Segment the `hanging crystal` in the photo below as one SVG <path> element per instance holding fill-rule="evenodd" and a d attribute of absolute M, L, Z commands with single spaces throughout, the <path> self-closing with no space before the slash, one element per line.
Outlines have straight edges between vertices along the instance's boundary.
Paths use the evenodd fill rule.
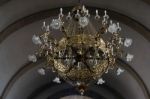
<path fill-rule="evenodd" d="M 81 17 L 80 16 L 79 21 L 80 26 L 84 28 L 84 27 L 88 25 L 89 21 L 90 20 L 86 17 Z"/>
<path fill-rule="evenodd" d="M 133 40 L 130 38 L 126 38 L 124 42 L 124 46 L 126 47 L 130 47 L 132 44 Z"/>
<path fill-rule="evenodd" d="M 104 78 L 99 78 L 97 82 L 97 85 L 100 85 L 105 83 L 106 82 L 102 79 Z"/>
<path fill-rule="evenodd" d="M 125 69 L 119 68 L 118 68 L 117 71 L 117 76 L 118 76 L 125 71 L 123 70 Z"/>
<path fill-rule="evenodd" d="M 34 55 L 28 55 L 28 60 L 32 62 L 36 62 L 37 61 L 37 57 Z"/>
<path fill-rule="evenodd" d="M 45 69 L 43 68 L 41 68 L 36 71 L 41 75 L 45 75 L 46 73 L 45 74 Z"/>
<path fill-rule="evenodd" d="M 55 77 L 53 80 L 53 82 L 60 84 L 61 82 L 59 77 Z"/>
<path fill-rule="evenodd" d="M 42 44 L 41 40 L 39 36 L 33 35 L 32 40 L 32 42 L 36 45 L 41 45 Z"/>
<path fill-rule="evenodd" d="M 133 60 L 134 56 L 134 55 L 128 53 L 126 56 L 126 61 L 129 62 Z"/>
<path fill-rule="evenodd" d="M 61 20 L 59 19 L 53 19 L 50 25 L 52 28 L 57 30 L 60 29 L 60 28 L 62 25 L 63 24 Z"/>
<path fill-rule="evenodd" d="M 113 24 L 111 20 L 110 22 L 110 26 L 109 24 L 108 31 L 111 33 L 117 33 L 117 29 L 118 29 L 116 24 L 114 22 Z"/>

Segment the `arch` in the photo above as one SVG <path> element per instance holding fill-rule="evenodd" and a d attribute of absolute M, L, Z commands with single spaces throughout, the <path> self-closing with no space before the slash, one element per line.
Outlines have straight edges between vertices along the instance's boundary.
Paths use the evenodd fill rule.
<path fill-rule="evenodd" d="M 33 68 L 39 64 L 45 61 L 43 59 L 39 59 L 37 63 L 28 63 L 18 70 L 12 77 L 7 84 L 2 93 L 2 99 L 6 99 L 5 98 L 9 92 L 12 87 L 19 78 L 29 70 Z M 137 81 L 143 91 L 146 98 L 146 99 L 150 99 L 150 95 L 148 89 L 146 85 L 142 79 L 139 75 L 131 66 L 120 59 L 119 60 L 118 58 L 117 63 L 123 67 L 126 71 L 130 73 L 133 78 Z"/>
<path fill-rule="evenodd" d="M 15 31 L 27 25 L 36 21 L 48 18 L 51 16 L 54 16 L 58 15 L 57 11 L 59 11 L 59 8 L 53 8 L 55 9 L 46 10 L 36 13 L 33 14 L 18 20 L 18 21 L 15 22 L 6 27 L 3 31 L 0 32 L 0 43 L 11 34 Z M 112 19 L 119 21 L 125 24 L 133 29 L 139 33 L 149 41 L 150 41 L 150 30 L 142 24 L 139 22 L 127 16 L 122 14 L 109 9 L 107 9 L 109 14 L 110 15 Z M 88 7 L 89 9 L 90 11 L 91 9 L 91 14 L 95 15 L 94 14 L 95 10 L 98 9 L 100 13 L 104 13 L 102 12 L 106 9 L 92 7 Z M 64 13 L 65 13 L 69 12 L 72 7 L 65 7 L 64 9 Z"/>

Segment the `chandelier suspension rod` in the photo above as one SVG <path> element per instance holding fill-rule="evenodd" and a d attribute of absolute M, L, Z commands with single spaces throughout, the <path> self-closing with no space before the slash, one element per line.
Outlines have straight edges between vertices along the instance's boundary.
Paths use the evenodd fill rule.
<path fill-rule="evenodd" d="M 80 4 L 83 4 L 83 0 L 78 0 L 79 5 Z"/>

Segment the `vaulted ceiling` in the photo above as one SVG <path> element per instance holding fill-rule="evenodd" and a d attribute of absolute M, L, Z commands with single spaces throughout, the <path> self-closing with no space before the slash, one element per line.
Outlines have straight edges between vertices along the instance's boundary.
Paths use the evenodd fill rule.
<path fill-rule="evenodd" d="M 41 76 L 37 73 L 37 69 L 44 65 L 43 60 L 39 60 L 37 64 L 29 63 L 26 56 L 33 53 L 36 47 L 32 44 L 31 39 L 33 34 L 39 33 L 42 21 L 45 20 L 49 23 L 51 18 L 55 17 L 59 11 L 57 8 L 62 7 L 67 11 L 73 6 L 77 4 L 78 0 L 1 0 L 0 3 L 0 95 L 2 99 L 56 99 L 70 95 L 78 94 L 73 88 L 64 82 L 60 85 L 52 82 L 52 80 L 56 75 L 48 71 L 47 76 Z M 83 0 L 83 3 L 88 6 L 91 12 L 95 9 L 99 9 L 101 12 L 103 9 L 107 9 L 109 14 L 112 19 L 120 22 L 122 29 L 122 35 L 133 38 L 133 46 L 129 49 L 125 49 L 129 52 L 135 55 L 133 62 L 129 63 L 125 63 L 124 60 L 120 60 L 120 64 L 126 71 L 125 73 L 118 77 L 115 75 L 114 71 L 110 71 L 110 73 L 104 76 L 105 81 L 106 79 L 106 84 L 98 86 L 93 84 L 89 89 L 86 95 L 95 99 L 99 99 L 100 96 L 103 99 L 150 99 L 150 93 L 149 95 L 150 87 L 150 66 L 150 16 L 150 9 L 149 0 L 87 0 Z M 54 34 L 58 36 L 60 34 Z M 89 94 L 92 93 L 93 95 Z"/>

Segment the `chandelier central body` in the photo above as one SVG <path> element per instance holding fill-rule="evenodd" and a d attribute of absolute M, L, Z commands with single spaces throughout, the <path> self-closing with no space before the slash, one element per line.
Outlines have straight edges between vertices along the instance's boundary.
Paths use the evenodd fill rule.
<path fill-rule="evenodd" d="M 89 35 L 79 34 L 68 38 L 62 38 L 59 42 L 54 52 L 58 54 L 53 55 L 55 56 L 49 58 L 50 62 L 49 60 L 50 63 L 54 61 L 54 70 L 55 68 L 57 72 L 58 70 L 59 75 L 68 80 L 71 80 L 71 83 L 75 84 L 79 83 L 86 84 L 92 79 L 96 79 L 100 77 L 108 68 L 108 65 L 111 64 L 115 63 L 115 59 L 112 57 L 110 57 L 108 58 L 104 56 L 104 52 L 107 50 L 105 42 L 101 39 L 98 39 L 101 41 L 97 41 L 95 37 L 96 36 Z"/>

